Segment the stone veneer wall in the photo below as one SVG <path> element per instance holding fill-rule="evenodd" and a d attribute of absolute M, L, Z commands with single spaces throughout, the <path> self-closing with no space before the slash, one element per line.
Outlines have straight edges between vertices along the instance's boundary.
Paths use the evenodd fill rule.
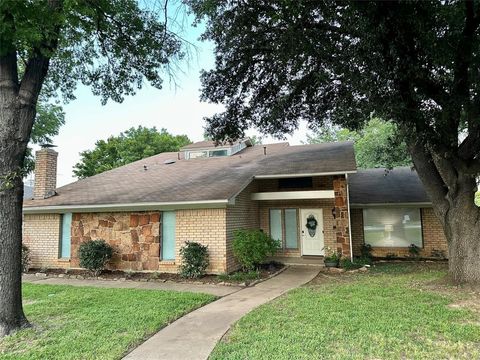
<path fill-rule="evenodd" d="M 111 245 L 115 250 L 115 254 L 109 265 L 110 269 L 130 270 L 134 271 L 149 270 L 158 270 L 160 257 L 160 212 L 149 212 L 129 213 L 74 213 L 72 219 L 71 256 L 71 267 L 79 267 L 79 260 L 77 254 L 79 246 L 83 241 L 102 239 Z"/>
<path fill-rule="evenodd" d="M 335 196 L 334 200 L 335 202 L 335 220 L 336 242 L 336 247 L 344 256 L 349 257 L 351 254 L 350 244 L 349 223 L 348 203 L 347 196 L 347 184 L 345 176 L 336 176 L 333 181 L 333 188 Z"/>
<path fill-rule="evenodd" d="M 260 229 L 259 216 L 259 209 L 258 202 L 251 200 L 251 194 L 258 191 L 258 183 L 254 181 L 249 185 L 236 197 L 234 206 L 229 206 L 226 210 L 226 260 L 227 272 L 231 272 L 237 269 L 238 265 L 235 260 L 233 254 L 233 247 L 234 231 L 238 229 Z"/>
<path fill-rule="evenodd" d="M 68 262 L 66 263 L 59 260 L 59 246 L 60 238 L 61 216 L 60 214 L 24 214 L 23 231 L 23 243 L 28 246 L 31 252 L 31 266 L 36 268 L 47 267 L 54 268 L 68 266 Z"/>
<path fill-rule="evenodd" d="M 421 208 L 423 247 L 420 251 L 420 256 L 427 258 L 432 257 L 432 252 L 440 251 L 448 258 L 448 245 L 440 222 L 436 217 L 432 208 Z M 361 252 L 361 247 L 364 242 L 363 221 L 363 214 L 362 209 L 352 209 L 352 239 L 354 254 L 355 256 L 359 256 Z M 409 255 L 408 248 L 390 247 L 377 247 L 373 249 L 372 254 L 377 257 L 385 257 L 389 254 L 394 254 L 399 257 L 406 257 Z"/>

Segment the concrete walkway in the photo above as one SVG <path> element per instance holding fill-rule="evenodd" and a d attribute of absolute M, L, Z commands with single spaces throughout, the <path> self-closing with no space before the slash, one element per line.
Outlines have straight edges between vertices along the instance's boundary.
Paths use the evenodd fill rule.
<path fill-rule="evenodd" d="M 314 278 L 319 273 L 319 268 L 313 267 L 298 266 L 289 268 L 277 276 L 251 287 L 233 293 L 194 311 L 179 319 L 161 330 L 125 357 L 126 360 L 180 359 L 185 360 L 202 360 L 207 359 L 216 344 L 231 326 L 235 322 L 253 309 L 281 295 L 289 290 L 305 284 Z"/>
<path fill-rule="evenodd" d="M 22 281 L 24 282 L 49 285 L 60 285 L 83 286 L 110 288 L 127 288 L 151 290 L 157 290 L 176 291 L 200 293 L 204 293 L 222 297 L 233 293 L 243 289 L 243 287 L 218 285 L 202 284 L 177 283 L 173 282 L 143 282 L 126 280 L 128 281 L 116 281 L 89 279 L 80 280 L 82 279 L 58 278 L 57 277 L 47 278 L 37 277 L 32 274 L 26 274 L 22 276 Z"/>

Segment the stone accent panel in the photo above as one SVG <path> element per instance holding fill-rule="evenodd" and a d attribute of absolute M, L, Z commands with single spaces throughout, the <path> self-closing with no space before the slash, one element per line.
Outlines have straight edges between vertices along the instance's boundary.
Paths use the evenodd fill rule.
<path fill-rule="evenodd" d="M 208 246 L 210 264 L 207 273 L 223 273 L 227 271 L 226 242 L 226 209 L 221 208 L 217 209 L 198 209 L 176 210 L 176 259 L 178 259 L 175 265 L 177 266 L 181 264 L 180 249 L 186 241 L 194 241 Z"/>
<path fill-rule="evenodd" d="M 36 268 L 47 267 L 53 268 L 62 267 L 68 267 L 68 262 L 63 262 L 59 261 L 59 251 L 61 219 L 61 214 L 24 214 L 23 237 L 23 243 L 31 250 L 31 266 Z"/>
<path fill-rule="evenodd" d="M 336 241 L 336 247 L 345 257 L 349 257 L 351 251 L 350 246 L 349 223 L 349 218 L 347 194 L 347 183 L 344 176 L 339 176 L 334 178 L 333 183 L 333 187 L 335 195 L 334 201 L 335 203 L 335 219 Z"/>
<path fill-rule="evenodd" d="M 448 246 L 442 225 L 435 215 L 432 208 L 422 208 L 421 211 L 422 224 L 423 246 L 420 250 L 420 256 L 426 258 L 435 258 L 435 254 L 443 253 L 445 257 L 448 257 Z M 364 243 L 363 220 L 363 213 L 362 209 L 352 209 L 352 239 L 354 256 L 359 256 L 361 253 L 361 247 Z M 409 255 L 408 248 L 402 247 L 374 247 L 372 253 L 374 257 L 385 257 L 390 254 L 394 254 L 398 257 L 408 257 Z"/>
<path fill-rule="evenodd" d="M 115 249 L 115 254 L 108 267 L 114 269 L 138 271 L 145 270 L 157 271 L 159 267 L 160 253 L 160 212 L 141 212 L 139 213 L 77 213 L 73 214 L 72 223 L 71 252 L 72 250 L 71 267 L 79 267 L 79 260 L 77 255 L 80 244 L 85 241 L 103 239 Z"/>

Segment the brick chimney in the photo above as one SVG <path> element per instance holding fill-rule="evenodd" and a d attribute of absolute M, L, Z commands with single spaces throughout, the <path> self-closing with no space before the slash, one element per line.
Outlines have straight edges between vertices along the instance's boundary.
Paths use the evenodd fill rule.
<path fill-rule="evenodd" d="M 45 199 L 55 195 L 57 171 L 57 159 L 58 153 L 52 149 L 47 147 L 45 147 L 36 152 L 35 167 L 34 197 L 34 199 Z"/>

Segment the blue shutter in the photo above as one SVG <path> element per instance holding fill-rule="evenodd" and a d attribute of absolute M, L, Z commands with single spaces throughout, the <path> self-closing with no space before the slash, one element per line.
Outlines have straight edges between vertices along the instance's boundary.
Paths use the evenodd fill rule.
<path fill-rule="evenodd" d="M 166 211 L 168 212 L 163 212 L 162 217 L 162 233 L 161 254 L 162 260 L 175 260 L 175 236 L 176 220 L 176 216 L 174 211 Z"/>
<path fill-rule="evenodd" d="M 71 254 L 71 231 L 72 213 L 65 213 L 62 217 L 62 226 L 60 250 L 60 257 L 63 258 L 70 258 Z"/>
<path fill-rule="evenodd" d="M 286 249 L 296 249 L 298 246 L 298 237 L 297 214 L 297 209 L 285 209 L 285 225 Z"/>

